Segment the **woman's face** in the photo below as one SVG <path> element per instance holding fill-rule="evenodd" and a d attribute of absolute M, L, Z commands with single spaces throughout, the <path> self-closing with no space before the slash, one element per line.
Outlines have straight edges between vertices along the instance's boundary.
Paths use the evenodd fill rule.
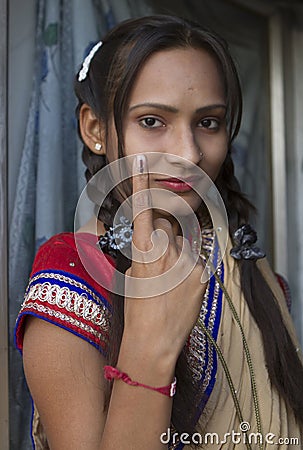
<path fill-rule="evenodd" d="M 123 122 L 124 126 L 124 151 L 126 156 L 151 152 L 158 153 L 161 161 L 161 169 L 165 161 L 165 175 L 150 174 L 150 188 L 158 188 L 171 191 L 182 197 L 195 210 L 201 202 L 197 200 L 197 194 L 189 187 L 193 182 L 190 171 L 193 166 L 202 168 L 212 180 L 216 179 L 227 152 L 228 140 L 226 125 L 226 105 L 223 84 L 215 59 L 204 50 L 191 48 L 183 48 L 156 52 L 150 57 L 144 65 L 139 74 L 130 95 L 127 112 Z M 180 176 L 188 178 L 188 184 L 175 180 Z"/>

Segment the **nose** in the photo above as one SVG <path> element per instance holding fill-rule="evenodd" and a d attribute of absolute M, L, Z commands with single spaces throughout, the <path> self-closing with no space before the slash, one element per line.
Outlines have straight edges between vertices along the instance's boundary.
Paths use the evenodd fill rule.
<path fill-rule="evenodd" d="M 167 160 L 172 163 L 180 162 L 180 158 L 174 158 L 175 155 L 184 159 L 196 165 L 198 165 L 203 157 L 203 153 L 196 139 L 195 133 L 193 129 L 188 126 L 184 126 L 184 127 L 176 129 L 172 131 L 172 140 L 170 148 L 170 152 L 167 156 Z"/>

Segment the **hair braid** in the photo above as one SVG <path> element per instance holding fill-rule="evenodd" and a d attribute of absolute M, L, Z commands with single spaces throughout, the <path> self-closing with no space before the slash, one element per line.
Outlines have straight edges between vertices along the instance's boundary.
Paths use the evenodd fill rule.
<path fill-rule="evenodd" d="M 248 306 L 261 332 L 266 363 L 271 381 L 281 395 L 293 410 L 298 420 L 303 424 L 303 389 L 302 384 L 299 380 L 303 380 L 303 367 L 282 317 L 276 298 L 259 269 L 255 261 L 241 260 L 239 264 L 241 286 Z M 234 174 L 234 165 L 229 151 L 216 183 L 224 200 L 228 215 L 230 236 L 233 236 L 234 231 L 243 223 L 248 222 L 249 214 L 256 209 L 240 191 L 240 186 Z"/>
<path fill-rule="evenodd" d="M 241 191 L 239 183 L 234 174 L 234 166 L 230 151 L 229 151 L 216 181 L 216 185 L 224 201 L 228 216 L 230 233 L 231 236 L 240 225 L 249 221 L 249 215 L 257 210 Z"/>
<path fill-rule="evenodd" d="M 105 228 L 112 226 L 115 214 L 119 207 L 121 203 L 114 197 L 113 190 L 107 194 L 101 206 L 96 207 L 96 215 L 99 220 L 105 224 Z M 106 166 L 107 162 L 105 155 L 97 155 L 92 152 L 88 147 L 84 145 L 82 155 L 82 159 L 87 168 L 86 167 L 85 175 L 87 183 L 100 169 Z M 90 196 L 90 186 L 88 183 L 87 188 L 87 192 L 88 196 L 93 198 L 93 196 Z"/>

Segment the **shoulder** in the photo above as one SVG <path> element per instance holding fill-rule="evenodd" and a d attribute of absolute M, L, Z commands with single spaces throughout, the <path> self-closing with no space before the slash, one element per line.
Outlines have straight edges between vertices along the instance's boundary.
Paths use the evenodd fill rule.
<path fill-rule="evenodd" d="M 25 294 L 24 301 L 17 319 L 16 330 L 16 345 L 18 349 L 22 350 L 25 322 L 25 318 L 29 315 L 37 317 L 67 330 L 86 340 L 106 354 L 106 350 L 111 312 L 110 298 L 108 288 L 113 276 L 114 266 L 112 260 L 101 252 L 97 245 L 98 237 L 88 233 L 62 233 L 52 237 L 40 247 L 34 261 L 28 285 Z"/>
<path fill-rule="evenodd" d="M 114 272 L 114 262 L 112 258 L 101 252 L 98 246 L 98 236 L 88 233 L 61 233 L 52 237 L 39 248 L 35 258 L 30 276 L 30 281 L 34 278 L 39 277 L 41 273 L 48 274 L 51 278 L 53 274 L 57 278 L 64 275 L 88 284 L 92 288 L 106 298 L 109 290 Z"/>

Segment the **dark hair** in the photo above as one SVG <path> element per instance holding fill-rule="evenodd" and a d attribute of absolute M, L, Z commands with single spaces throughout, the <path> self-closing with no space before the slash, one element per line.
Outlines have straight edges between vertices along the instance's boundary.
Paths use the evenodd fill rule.
<path fill-rule="evenodd" d="M 189 47 L 205 49 L 214 57 L 218 64 L 225 90 L 227 109 L 227 122 L 229 137 L 228 152 L 217 179 L 216 184 L 223 199 L 228 213 L 230 236 L 242 224 L 248 222 L 250 214 L 254 208 L 241 192 L 236 178 L 230 152 L 233 139 L 237 134 L 240 126 L 242 107 L 241 89 L 236 69 L 225 41 L 214 33 L 203 29 L 197 24 L 176 17 L 157 15 L 124 21 L 107 34 L 100 49 L 92 59 L 87 79 L 81 82 L 75 81 L 75 89 L 79 102 L 76 110 L 78 118 L 81 106 L 85 103 L 89 105 L 108 131 L 109 122 L 113 115 L 118 138 L 118 155 L 123 157 L 123 120 L 131 90 L 139 71 L 150 55 L 161 50 Z M 251 312 L 262 334 L 267 367 L 271 381 L 281 395 L 292 408 L 298 420 L 303 423 L 303 400 L 301 382 L 303 375 L 303 368 L 282 318 L 277 301 L 254 261 L 241 261 L 239 265 L 242 289 Z M 172 421 L 176 429 L 180 432 L 193 430 L 196 402 L 196 387 L 193 383 L 184 351 L 177 362 L 176 373 L 179 383 L 173 406 Z M 109 360 L 111 364 L 116 365 L 124 324 L 124 303 L 122 298 L 112 294 L 113 308 L 113 319 L 111 328 Z M 96 155 L 84 145 L 83 160 L 87 167 L 86 175 L 87 181 L 107 163 L 106 157 Z M 110 226 L 119 205 L 113 194 L 109 194 L 99 211 L 99 217 L 106 226 Z M 118 254 L 116 263 L 118 271 L 125 272 L 131 263 L 122 254 Z"/>

